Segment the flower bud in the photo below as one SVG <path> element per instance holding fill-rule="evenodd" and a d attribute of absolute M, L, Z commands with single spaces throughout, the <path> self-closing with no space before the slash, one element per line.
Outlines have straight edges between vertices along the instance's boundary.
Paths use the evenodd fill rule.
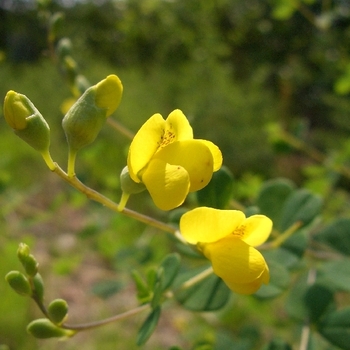
<path fill-rule="evenodd" d="M 18 271 L 10 271 L 5 277 L 6 280 L 14 291 L 21 295 L 26 296 L 31 296 L 32 293 L 29 281 L 25 275 Z"/>
<path fill-rule="evenodd" d="M 100 130 L 105 122 L 106 118 L 113 113 L 120 103 L 123 88 L 119 78 L 115 75 L 109 75 L 107 78 L 86 90 L 84 94 L 78 99 L 65 116 L 62 123 L 70 149 L 71 151 L 75 152 L 94 141 Z"/>
<path fill-rule="evenodd" d="M 66 301 L 62 299 L 55 299 L 49 304 L 48 309 L 48 313 L 52 322 L 59 325 L 63 323 L 67 317 L 68 315 L 68 305 Z"/>
<path fill-rule="evenodd" d="M 34 288 L 33 293 L 33 297 L 35 296 L 36 299 L 42 302 L 43 302 L 44 298 L 44 283 L 42 278 L 40 274 L 38 272 L 33 278 L 33 282 Z"/>
<path fill-rule="evenodd" d="M 29 276 L 33 277 L 37 274 L 38 270 L 38 263 L 35 258 L 31 253 L 30 255 L 30 250 L 28 246 L 21 242 L 17 251 L 17 255 L 22 265 L 26 272 Z"/>
<path fill-rule="evenodd" d="M 61 338 L 73 336 L 76 332 L 72 330 L 65 329 L 58 327 L 51 322 L 50 320 L 42 318 L 43 319 L 38 319 L 31 322 L 27 327 L 27 332 L 36 338 L 42 339 L 53 338 Z"/>
<path fill-rule="evenodd" d="M 4 116 L 7 123 L 12 129 L 13 127 L 15 133 L 32 147 L 42 153 L 47 153 L 50 143 L 50 130 L 49 126 L 43 117 L 30 100 L 24 95 L 17 93 L 11 90 L 5 95 L 4 106 Z"/>

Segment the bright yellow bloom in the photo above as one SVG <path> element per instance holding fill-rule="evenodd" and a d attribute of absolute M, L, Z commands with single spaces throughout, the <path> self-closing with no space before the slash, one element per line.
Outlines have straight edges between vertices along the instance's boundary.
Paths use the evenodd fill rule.
<path fill-rule="evenodd" d="M 256 292 L 262 285 L 269 283 L 269 270 L 264 258 L 260 252 L 255 247 L 260 245 L 268 239 L 272 229 L 272 221 L 267 217 L 263 215 L 254 215 L 246 218 L 243 212 L 235 210 L 222 210 L 205 207 L 200 207 L 186 213 L 181 217 L 180 224 L 180 230 L 182 235 L 187 242 L 198 245 L 198 247 L 211 262 L 215 274 L 222 278 L 229 288 L 233 291 L 240 294 L 251 294 Z"/>
<path fill-rule="evenodd" d="M 130 176 L 135 183 L 144 183 L 155 204 L 162 210 L 170 210 L 182 204 L 189 192 L 198 191 L 207 185 L 211 179 L 213 172 L 218 170 L 222 163 L 222 157 L 220 149 L 210 141 L 194 139 L 192 128 L 184 114 L 179 110 L 173 110 L 165 121 L 160 114 L 155 114 L 147 120 L 135 136 L 130 146 L 127 163 Z"/>

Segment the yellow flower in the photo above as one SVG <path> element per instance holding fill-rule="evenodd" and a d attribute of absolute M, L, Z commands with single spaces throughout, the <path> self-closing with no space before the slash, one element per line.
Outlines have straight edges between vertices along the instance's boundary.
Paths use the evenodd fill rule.
<path fill-rule="evenodd" d="M 222 157 L 220 149 L 210 141 L 193 139 L 193 131 L 185 115 L 179 110 L 173 110 L 165 121 L 160 114 L 155 114 L 147 120 L 135 136 L 130 146 L 127 163 L 130 176 L 134 182 L 144 184 L 149 192 L 155 204 L 162 210 L 170 210 L 182 204 L 189 192 L 198 191 L 207 185 L 211 179 L 213 172 L 218 170 L 222 163 Z"/>
<path fill-rule="evenodd" d="M 254 215 L 246 218 L 243 212 L 235 210 L 222 210 L 205 207 L 200 207 L 186 213 L 181 217 L 180 224 L 180 230 L 182 235 L 186 241 L 192 244 L 197 244 L 198 247 L 211 262 L 215 274 L 222 278 L 229 288 L 233 291 L 240 294 L 251 294 L 256 292 L 262 285 L 269 283 L 269 270 L 264 258 L 260 252 L 255 247 L 260 245 L 268 239 L 272 229 L 272 221 L 267 217 L 263 215 Z"/>

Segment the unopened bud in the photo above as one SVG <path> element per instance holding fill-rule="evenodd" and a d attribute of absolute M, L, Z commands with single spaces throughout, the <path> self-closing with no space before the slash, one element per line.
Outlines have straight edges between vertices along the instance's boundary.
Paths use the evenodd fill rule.
<path fill-rule="evenodd" d="M 50 143 L 50 130 L 49 126 L 43 117 L 30 100 L 24 95 L 17 93 L 11 90 L 5 95 L 4 106 L 4 116 L 7 123 L 14 131 L 15 133 L 32 147 L 42 153 L 47 153 Z"/>
<path fill-rule="evenodd" d="M 30 255 L 30 250 L 28 246 L 21 242 L 17 251 L 17 255 L 23 267 L 28 275 L 32 277 L 35 276 L 38 271 L 38 265 L 39 265 L 35 258 L 31 253 Z"/>
<path fill-rule="evenodd" d="M 33 293 L 33 297 L 35 296 L 36 299 L 42 302 L 43 302 L 44 298 L 44 283 L 42 278 L 40 274 L 38 272 L 33 278 L 33 282 L 34 288 Z"/>
<path fill-rule="evenodd" d="M 29 281 L 25 275 L 18 271 L 10 271 L 5 277 L 6 280 L 14 291 L 21 295 L 26 296 L 31 296 L 32 292 Z"/>
<path fill-rule="evenodd" d="M 106 118 L 113 113 L 120 103 L 123 87 L 118 77 L 114 75 L 111 75 L 97 84 L 87 89 L 71 108 L 65 116 L 62 123 L 70 149 L 71 151 L 75 152 L 94 141 L 105 122 Z"/>
<path fill-rule="evenodd" d="M 63 338 L 72 336 L 77 332 L 70 330 L 61 328 L 53 324 L 50 320 L 46 319 L 42 318 L 44 319 L 38 319 L 31 322 L 27 327 L 27 332 L 34 336 L 36 338 L 42 339 L 53 338 Z"/>
<path fill-rule="evenodd" d="M 68 305 L 66 301 L 62 299 L 55 299 L 49 304 L 48 309 L 48 313 L 52 322 L 59 325 L 63 323 L 67 317 L 68 315 Z"/>

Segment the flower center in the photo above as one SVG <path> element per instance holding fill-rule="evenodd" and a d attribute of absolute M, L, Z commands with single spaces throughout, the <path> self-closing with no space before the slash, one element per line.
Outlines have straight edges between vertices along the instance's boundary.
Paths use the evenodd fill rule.
<path fill-rule="evenodd" d="M 174 142 L 175 137 L 175 133 L 168 129 L 169 130 L 165 130 L 163 136 L 162 134 L 159 146 L 160 148 L 164 147 L 173 142 Z"/>
<path fill-rule="evenodd" d="M 239 226 L 231 233 L 235 236 L 239 238 L 243 237 L 245 232 L 245 227 L 246 229 L 245 225 L 241 225 Z"/>

